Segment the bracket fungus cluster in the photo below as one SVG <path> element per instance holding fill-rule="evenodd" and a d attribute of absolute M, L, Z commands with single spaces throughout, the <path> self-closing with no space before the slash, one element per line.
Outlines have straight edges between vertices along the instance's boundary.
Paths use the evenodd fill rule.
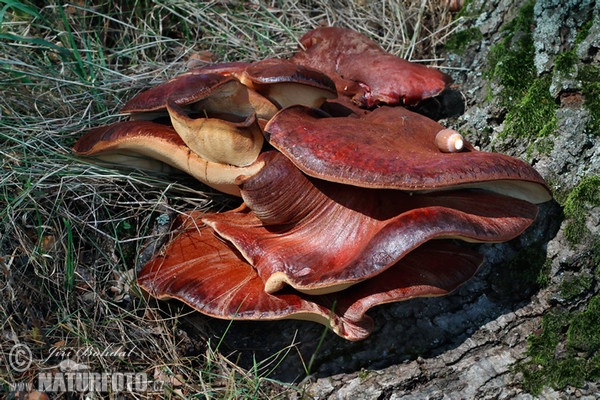
<path fill-rule="evenodd" d="M 300 39 L 304 48 L 289 60 L 273 59 L 249 63 L 241 62 L 217 64 L 196 69 L 137 95 L 122 108 L 129 120 L 94 129 L 82 137 L 73 148 L 77 154 L 121 161 L 155 159 L 186 172 L 215 189 L 242 198 L 239 208 L 221 213 L 191 212 L 175 219 L 170 242 L 137 273 L 138 284 L 156 298 L 176 298 L 207 315 L 225 319 L 268 320 L 288 318 L 312 320 L 330 326 L 335 333 L 352 341 L 366 338 L 375 324 L 365 313 L 373 306 L 423 296 L 440 296 L 451 292 L 475 274 L 483 257 L 464 242 L 504 242 L 521 234 L 537 216 L 537 204 L 550 200 L 550 192 L 539 174 L 523 161 L 501 154 L 478 151 L 456 132 L 406 108 L 447 89 L 451 79 L 439 71 L 386 54 L 376 43 L 353 31 L 337 28 L 318 28 Z"/>

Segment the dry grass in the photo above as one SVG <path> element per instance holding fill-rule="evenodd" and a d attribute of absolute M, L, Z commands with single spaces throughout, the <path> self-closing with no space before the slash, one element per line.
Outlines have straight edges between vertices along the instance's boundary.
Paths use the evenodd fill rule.
<path fill-rule="evenodd" d="M 274 355 L 270 365 L 257 365 L 253 371 L 241 370 L 218 351 L 219 338 L 211 335 L 210 324 L 190 324 L 186 308 L 174 303 L 159 303 L 140 297 L 132 275 L 145 244 L 158 236 L 161 218 L 193 208 L 222 209 L 232 205 L 232 201 L 183 176 L 165 176 L 90 164 L 71 156 L 70 147 L 87 128 L 115 121 L 121 104 L 144 87 L 164 81 L 209 58 L 226 61 L 290 55 L 296 49 L 298 36 L 319 24 L 351 27 L 377 39 L 389 52 L 433 64 L 443 62 L 438 53 L 447 34 L 456 26 L 440 1 L 313 1 L 259 2 L 217 1 L 198 4 L 189 0 L 154 2 L 143 0 L 134 2 L 116 1 L 94 6 L 83 0 L 64 6 L 59 3 L 41 6 L 26 2 L 2 0 L 0 4 L 0 160 L 0 344 L 5 362 L 13 345 L 20 343 L 31 347 L 34 365 L 22 373 L 10 368 L 6 362 L 0 363 L 0 386 L 7 394 L 15 383 L 36 382 L 36 375 L 53 367 L 65 357 L 47 357 L 57 349 L 113 349 L 121 347 L 130 354 L 110 357 L 90 353 L 76 358 L 94 371 L 146 372 L 149 378 L 165 382 L 160 395 L 144 392 L 125 395 L 136 398 L 272 398 L 303 397 L 298 388 L 270 381 L 267 375 L 289 348 Z M 84 394 L 53 394 L 57 398 L 77 397 Z M 110 398 L 119 397 L 114 393 L 103 393 Z"/>

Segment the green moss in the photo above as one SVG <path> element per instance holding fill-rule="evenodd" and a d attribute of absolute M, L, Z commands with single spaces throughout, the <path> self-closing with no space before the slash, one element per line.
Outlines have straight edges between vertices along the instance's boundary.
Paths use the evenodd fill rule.
<path fill-rule="evenodd" d="M 590 355 L 593 355 L 600 351 L 600 295 L 596 295 L 590 302 L 585 311 L 575 316 L 572 321 L 567 332 L 568 343 L 569 347 L 578 352 L 583 352 Z"/>
<path fill-rule="evenodd" d="M 549 313 L 542 318 L 542 333 L 539 335 L 530 336 L 528 340 L 529 344 L 528 354 L 531 358 L 532 362 L 542 365 L 547 364 L 550 360 L 554 359 L 555 350 L 564 334 L 567 332 L 570 319 L 569 313 Z"/>
<path fill-rule="evenodd" d="M 510 44 L 505 39 L 503 42 L 491 48 L 488 54 L 488 62 L 491 68 L 486 71 L 486 77 L 497 82 L 504 87 L 500 97 L 500 101 L 501 105 L 509 108 L 517 101 L 525 95 L 530 84 L 535 78 L 535 68 L 533 62 L 533 46 L 530 47 L 529 43 L 522 43 L 511 49 Z M 526 42 L 522 38 L 521 42 Z"/>
<path fill-rule="evenodd" d="M 551 149 L 551 134 L 557 130 L 556 112 L 558 105 L 550 93 L 551 76 L 537 76 L 534 61 L 534 50 L 532 34 L 534 1 L 530 1 L 520 10 L 519 15 L 506 26 L 504 39 L 491 49 L 488 56 L 489 68 L 485 76 L 491 81 L 499 84 L 502 89 L 498 99 L 500 105 L 506 109 L 504 136 L 533 139 L 547 150 Z M 515 365 L 515 371 L 522 373 L 524 389 L 538 395 L 546 385 L 559 390 L 567 386 L 581 386 L 584 382 L 600 378 L 600 297 L 596 294 L 583 312 L 552 311 L 543 317 L 541 333 L 529 336 L 528 359 Z M 563 205 L 566 220 L 565 235 L 572 244 L 578 243 L 590 233 L 586 225 L 586 216 L 591 207 L 600 206 L 600 176 L 590 176 L 584 178 L 578 186 L 564 197 Z M 598 135 L 600 131 L 600 67 L 593 65 L 581 65 L 574 48 L 556 57 L 554 68 L 556 73 L 569 74 L 577 73 L 576 77 L 581 83 L 584 104 L 590 113 L 589 132 Z M 578 300 L 595 285 L 594 277 L 588 275 L 567 280 L 560 287 L 562 296 L 567 300 Z M 595 239 L 591 256 L 597 270 L 600 276 L 600 239 Z M 576 40 L 576 46 L 588 35 L 591 25 L 588 21 L 582 28 Z M 544 268 L 538 268 L 536 283 L 541 284 L 548 279 Z M 534 275 L 531 270 L 520 277 L 531 283 Z"/>
<path fill-rule="evenodd" d="M 595 207 L 600 206 L 600 176 L 594 175 L 583 178 L 577 187 L 571 191 L 564 202 L 564 210 L 565 218 L 568 222 L 565 228 L 565 235 L 569 242 L 574 245 L 580 243 L 585 236 L 590 234 L 589 230 L 586 226 L 586 216 L 590 206 Z"/>
<path fill-rule="evenodd" d="M 503 30 L 505 38 L 490 49 L 488 56 L 489 68 L 485 74 L 488 79 L 501 85 L 502 91 L 499 96 L 499 103 L 507 112 L 503 137 L 515 137 L 527 140 L 546 138 L 557 129 L 556 111 L 559 106 L 550 93 L 551 76 L 537 76 L 534 61 L 535 50 L 531 28 L 533 24 L 533 8 L 536 1 L 529 1 L 519 12 L 518 16 L 509 22 Z M 582 26 L 575 40 L 575 48 L 557 56 L 554 63 L 555 72 L 563 74 L 572 74 L 577 72 L 577 78 L 581 83 L 584 105 L 589 110 L 590 118 L 587 128 L 589 133 L 600 136 L 600 66 L 580 64 L 576 52 L 576 46 L 588 36 L 593 21 L 588 21 Z M 553 144 L 552 140 L 536 140 L 535 150 L 546 153 L 552 150 Z M 529 153 L 534 148 L 528 148 Z"/>
<path fill-rule="evenodd" d="M 547 286 L 550 282 L 551 259 L 546 259 L 541 270 L 539 272 L 537 276 L 536 283 L 539 287 L 543 288 Z"/>
<path fill-rule="evenodd" d="M 594 21 L 593 19 L 590 19 L 581 27 L 575 39 L 575 46 L 579 45 L 589 34 L 591 28 L 592 28 Z"/>
<path fill-rule="evenodd" d="M 503 92 L 500 99 L 501 105 L 509 107 L 525 95 L 529 86 L 536 76 L 536 72 L 534 64 L 534 47 L 531 29 L 533 22 L 533 7 L 536 1 L 529 1 L 519 12 L 518 16 L 505 26 L 503 30 L 506 35 L 502 41 L 491 47 L 488 56 L 489 69 L 484 74 L 488 79 L 496 81 L 503 86 Z"/>
<path fill-rule="evenodd" d="M 550 93 L 551 78 L 548 76 L 544 76 L 532 80 L 523 97 L 509 110 L 505 119 L 505 128 L 503 134 L 510 137 L 528 138 L 545 137 L 554 132 L 557 127 L 556 111 L 557 105 Z"/>
<path fill-rule="evenodd" d="M 448 38 L 445 44 L 446 49 L 453 52 L 457 54 L 462 54 L 469 45 L 474 42 L 480 42 L 483 38 L 483 33 L 476 27 L 471 28 L 455 32 Z"/>
<path fill-rule="evenodd" d="M 506 36 L 501 42 L 491 48 L 488 56 L 489 68 L 486 73 L 487 78 L 498 83 L 503 87 L 499 99 L 500 105 L 507 109 L 503 137 L 516 137 L 524 139 L 534 139 L 540 137 L 546 137 L 557 129 L 557 122 L 555 112 L 558 106 L 550 93 L 551 77 L 547 76 L 537 77 L 534 61 L 535 53 L 531 28 L 533 21 L 533 11 L 534 1 L 529 1 L 520 11 L 517 17 L 510 22 L 505 28 Z M 541 141 L 539 151 L 549 152 L 553 145 L 552 141 Z M 563 64 L 571 62 L 570 58 L 564 57 Z"/>
<path fill-rule="evenodd" d="M 575 72 L 575 67 L 578 61 L 578 58 L 575 51 L 572 50 L 567 52 L 557 55 L 555 59 L 554 65 L 554 69 L 558 72 L 565 74 L 567 74 Z"/>
<path fill-rule="evenodd" d="M 588 308 L 580 313 L 555 312 L 545 315 L 542 320 L 542 332 L 538 335 L 529 336 L 528 360 L 516 365 L 515 371 L 523 374 L 522 384 L 526 390 L 537 396 L 546 385 L 558 390 L 568 386 L 582 386 L 584 382 L 596 379 L 600 376 L 600 356 L 596 353 L 600 348 L 600 332 L 597 328 L 600 323 L 600 295 L 596 295 L 590 302 Z"/>
<path fill-rule="evenodd" d="M 600 354 L 597 354 L 597 355 L 593 357 L 589 364 L 590 370 L 588 374 L 590 376 L 590 380 L 595 381 L 597 381 L 600 377 Z"/>
<path fill-rule="evenodd" d="M 561 283 L 560 288 L 561 296 L 566 300 L 570 300 L 574 299 L 578 297 L 591 288 L 593 281 L 591 277 L 587 276 L 577 276 L 565 280 Z"/>
<path fill-rule="evenodd" d="M 592 252 L 591 257 L 593 265 L 596 265 L 596 272 L 599 276 L 600 274 L 600 238 L 597 238 L 594 242 L 593 246 L 592 247 Z"/>
<path fill-rule="evenodd" d="M 582 92 L 584 96 L 584 105 L 588 110 L 590 114 L 590 120 L 587 127 L 588 132 L 597 136 L 600 135 L 600 67 L 596 65 L 581 65 L 577 78 L 582 82 Z"/>
<path fill-rule="evenodd" d="M 533 26 L 534 18 L 534 7 L 537 0 L 529 0 L 519 11 L 517 16 L 507 23 L 507 24 L 503 30 L 513 33 L 518 32 L 530 32 L 531 27 Z"/>
<path fill-rule="evenodd" d="M 539 394 L 543 388 L 548 384 L 548 373 L 550 368 L 553 368 L 554 354 L 556 348 L 560 342 L 561 335 L 565 333 L 568 328 L 568 316 L 564 314 L 551 314 L 544 316 L 542 323 L 542 333 L 539 335 L 533 335 L 528 338 L 529 345 L 527 353 L 529 360 L 516 365 L 515 371 L 523 374 L 523 378 L 522 383 L 525 390 L 534 394 Z"/>

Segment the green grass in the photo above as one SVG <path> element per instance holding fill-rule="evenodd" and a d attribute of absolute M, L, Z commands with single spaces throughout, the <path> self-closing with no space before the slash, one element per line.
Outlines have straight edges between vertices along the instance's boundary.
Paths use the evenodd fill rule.
<path fill-rule="evenodd" d="M 16 382 L 28 382 L 36 377 L 31 373 L 54 366 L 60 359 L 45 360 L 52 349 L 69 347 L 103 349 L 116 344 L 133 351 L 131 356 L 111 358 L 91 356 L 84 360 L 95 371 L 145 371 L 151 379 L 164 380 L 161 398 L 284 398 L 303 395 L 300 389 L 271 380 L 269 376 L 292 347 L 284 348 L 246 372 L 221 353 L 209 330 L 186 322 L 195 315 L 179 303 L 161 303 L 145 299 L 134 283 L 134 271 L 146 244 L 160 237 L 165 218 L 193 208 L 220 210 L 234 205 L 231 200 L 184 176 L 170 176 L 90 163 L 72 156 L 71 146 L 87 129 L 119 120 L 118 109 L 135 94 L 209 60 L 218 61 L 256 60 L 268 57 L 287 57 L 297 49 L 299 36 L 315 26 L 330 24 L 351 27 L 377 39 L 387 51 L 414 59 L 439 60 L 439 45 L 451 27 L 450 18 L 436 5 L 421 9 L 421 1 L 373 3 L 343 2 L 333 8 L 328 1 L 267 2 L 256 6 L 241 2 L 146 1 L 76 2 L 71 3 L 0 0 L 0 317 L 1 351 L 7 355 L 14 343 L 25 343 L 33 350 L 34 362 L 31 371 L 20 373 L 0 364 L 0 392 Z"/>

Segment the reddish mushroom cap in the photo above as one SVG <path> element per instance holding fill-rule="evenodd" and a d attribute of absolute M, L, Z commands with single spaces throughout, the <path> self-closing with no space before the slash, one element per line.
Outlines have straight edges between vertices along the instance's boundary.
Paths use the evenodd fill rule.
<path fill-rule="evenodd" d="M 194 111 L 201 113 L 229 118 L 228 115 L 247 117 L 255 113 L 260 118 L 269 119 L 278 111 L 277 107 L 263 96 L 245 86 L 232 76 L 215 73 L 209 73 L 204 69 L 196 69 L 140 93 L 126 103 L 121 112 L 131 114 L 131 119 L 140 120 L 151 120 L 166 114 L 166 105 L 169 100 L 179 106 L 188 106 Z"/>
<path fill-rule="evenodd" d="M 210 74 L 219 74 L 225 76 L 230 76 L 234 77 L 239 80 L 248 66 L 250 66 L 253 62 L 243 61 L 236 62 L 224 62 L 211 64 L 203 66 L 199 68 L 192 70 L 197 73 Z"/>
<path fill-rule="evenodd" d="M 172 127 L 148 121 L 125 121 L 93 129 L 80 138 L 75 144 L 73 150 L 78 155 L 95 157 L 113 162 L 123 162 L 123 156 L 129 157 L 129 166 L 138 166 L 133 162 L 139 160 L 141 156 L 146 157 L 163 162 L 187 173 L 204 183 L 222 192 L 239 196 L 239 189 L 235 183 L 236 179 L 239 175 L 252 175 L 262 168 L 262 164 L 258 161 L 247 167 L 238 167 L 207 161 L 191 151 Z"/>
<path fill-rule="evenodd" d="M 414 105 L 418 104 L 421 100 L 439 94 L 451 83 L 451 78 L 438 70 L 404 60 L 386 52 L 375 42 L 363 35 L 352 30 L 336 27 L 326 27 L 312 30 L 299 39 L 304 49 L 290 58 L 293 62 L 322 71 L 333 79 L 339 93 L 353 98 L 357 103 L 370 108 L 380 103 Z"/>
<path fill-rule="evenodd" d="M 436 134 L 444 128 L 433 120 L 400 107 L 382 107 L 354 118 L 342 117 L 330 117 L 319 110 L 298 106 L 294 106 L 281 111 L 265 125 L 265 135 L 270 144 L 287 156 L 294 164 L 308 175 L 322 179 L 363 187 L 396 189 L 410 191 L 420 191 L 474 187 L 484 188 L 537 203 L 548 201 L 552 197 L 542 177 L 532 167 L 520 160 L 501 154 L 478 151 L 465 141 L 463 151 L 454 153 L 443 153 L 436 144 Z"/>
<path fill-rule="evenodd" d="M 288 60 L 278 59 L 267 59 L 250 64 L 240 77 L 240 81 L 249 87 L 251 87 L 272 101 L 281 109 L 291 105 L 298 104 L 313 107 L 319 107 L 325 100 L 337 97 L 336 87 L 332 80 L 326 75 L 319 71 L 296 64 Z"/>
<path fill-rule="evenodd" d="M 499 242 L 514 238 L 532 223 L 537 213 L 537 207 L 528 202 L 484 191 L 451 191 L 411 196 L 401 191 L 367 189 L 307 178 L 286 158 L 278 152 L 267 152 L 258 158 L 265 165 L 257 174 L 237 179 L 247 209 L 208 215 L 202 219 L 222 237 L 232 243 L 256 269 L 268 292 L 273 293 L 288 285 L 306 293 L 319 294 L 334 292 L 381 273 L 423 243 L 432 239 L 453 238 L 476 242 Z"/>
<path fill-rule="evenodd" d="M 218 88 L 234 80 L 234 78 L 218 74 L 208 74 L 195 70 L 176 77 L 162 84 L 155 86 L 140 93 L 126 103 L 121 110 L 122 113 L 140 113 L 161 110 L 165 110 L 167 99 L 172 98 L 176 104 L 183 105 L 192 103 L 207 97 Z"/>
<path fill-rule="evenodd" d="M 377 277 L 333 295 L 311 296 L 289 290 L 274 294 L 265 293 L 264 284 L 255 271 L 232 246 L 222 240 L 209 228 L 201 225 L 202 212 L 194 212 L 186 219 L 182 215 L 177 219 L 178 229 L 173 232 L 173 238 L 162 254 L 158 254 L 138 272 L 137 283 L 152 295 L 160 299 L 176 298 L 207 315 L 219 318 L 245 320 L 273 320 L 289 318 L 314 321 L 331 327 L 335 333 L 349 340 L 362 340 L 372 332 L 373 321 L 364 313 L 375 305 L 405 300 L 416 297 L 445 295 L 454 290 L 473 275 L 481 262 L 481 256 L 469 250 L 441 241 L 424 245 L 408 255 L 397 264 Z"/>

